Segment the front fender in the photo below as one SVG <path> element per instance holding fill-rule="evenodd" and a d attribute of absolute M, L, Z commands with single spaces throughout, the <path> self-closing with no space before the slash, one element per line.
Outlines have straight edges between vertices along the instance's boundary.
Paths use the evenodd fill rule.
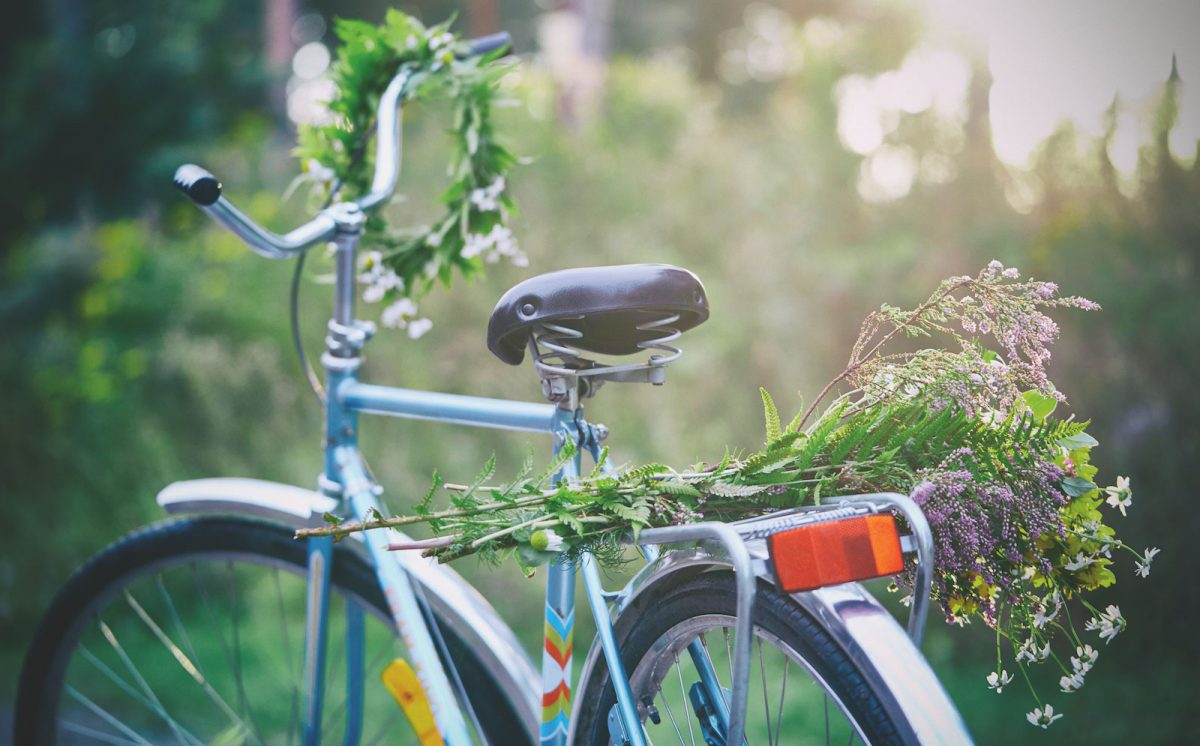
<path fill-rule="evenodd" d="M 540 678 L 512 631 L 486 599 L 455 571 L 415 552 L 396 552 L 391 555 L 422 587 L 434 610 L 477 655 L 488 669 L 513 697 L 521 710 L 527 733 L 537 734 L 540 722 Z M 297 528 L 320 526 L 325 523 L 323 516 L 340 505 L 336 499 L 296 486 L 249 478 L 211 478 L 176 482 L 165 487 L 157 497 L 158 504 L 169 514 L 217 513 L 256 516 Z M 361 535 L 356 533 L 354 545 L 361 545 Z"/>

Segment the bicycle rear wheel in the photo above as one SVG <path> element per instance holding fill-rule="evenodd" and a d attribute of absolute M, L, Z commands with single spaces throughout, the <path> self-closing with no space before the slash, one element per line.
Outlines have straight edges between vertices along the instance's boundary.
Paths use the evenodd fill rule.
<path fill-rule="evenodd" d="M 904 742 L 874 686 L 816 618 L 774 587 L 761 583 L 756 594 L 746 734 L 747 744 L 885 744 Z M 698 641 L 725 689 L 730 688 L 733 628 L 736 617 L 736 587 L 731 572 L 707 572 L 681 579 L 638 598 L 618 619 L 614 629 L 646 733 L 654 744 L 723 743 L 711 729 L 706 730 L 689 693 L 701 680 L 687 648 Z M 608 714 L 616 701 L 606 665 L 599 659 L 577 694 L 581 705 L 575 726 L 575 744 L 609 744 Z"/>
<path fill-rule="evenodd" d="M 62 743 L 299 743 L 302 734 L 306 548 L 286 527 L 243 518 L 206 516 L 169 521 L 130 534 L 91 559 L 68 581 L 43 619 L 23 665 L 14 723 L 16 744 Z M 400 707 L 378 680 L 383 667 L 404 654 L 371 566 L 346 543 L 336 546 L 332 572 L 322 741 L 341 741 L 346 723 L 346 666 L 344 645 L 348 611 L 365 611 L 365 671 L 362 743 L 417 742 Z M 489 742 L 528 743 L 514 702 L 469 648 L 444 623 L 439 625 Z"/>

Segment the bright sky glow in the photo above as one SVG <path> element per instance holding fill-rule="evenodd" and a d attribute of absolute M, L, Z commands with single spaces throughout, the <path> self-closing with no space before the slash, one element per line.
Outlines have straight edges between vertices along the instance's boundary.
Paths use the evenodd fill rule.
<path fill-rule="evenodd" d="M 990 114 L 996 151 L 1001 159 L 1013 166 L 1025 165 L 1038 144 L 1069 119 L 1085 134 L 1101 135 L 1105 110 L 1119 97 L 1119 126 L 1109 154 L 1118 170 L 1128 174 L 1136 167 L 1138 147 L 1146 141 L 1154 97 L 1169 74 L 1173 52 L 1184 85 L 1179 120 L 1171 139 L 1171 150 L 1180 160 L 1193 158 L 1200 130 L 1200 4 L 1192 0 L 1129 2 L 1122 0 L 1012 0 L 963 3 L 952 0 L 927 0 L 933 22 L 969 34 L 986 47 L 993 85 L 990 95 Z"/>

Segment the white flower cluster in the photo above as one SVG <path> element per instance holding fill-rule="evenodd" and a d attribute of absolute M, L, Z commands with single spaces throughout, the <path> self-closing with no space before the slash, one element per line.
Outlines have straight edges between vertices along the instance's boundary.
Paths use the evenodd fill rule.
<path fill-rule="evenodd" d="M 1060 678 L 1060 690 L 1065 693 L 1071 693 L 1083 687 L 1086 674 L 1090 671 L 1098 657 L 1098 652 L 1090 645 L 1076 648 L 1076 655 L 1071 657 L 1072 671 Z"/>
<path fill-rule="evenodd" d="M 1048 642 L 1039 648 L 1032 637 L 1021 645 L 1016 654 L 1016 659 L 1018 662 L 1031 663 L 1043 661 L 1049 657 L 1050 653 L 1050 646 Z"/>
<path fill-rule="evenodd" d="M 479 211 L 486 212 L 496 211 L 500 208 L 499 196 L 505 191 L 506 183 L 504 176 L 498 176 L 494 182 L 486 187 L 474 189 L 469 193 L 469 200 Z"/>
<path fill-rule="evenodd" d="M 496 263 L 503 257 L 507 257 L 516 267 L 524 267 L 528 265 L 528 259 L 524 253 L 520 251 L 510 229 L 501 225 L 495 225 L 488 234 L 477 233 L 469 234 L 461 251 L 461 256 L 468 259 L 481 255 L 487 263 Z"/>
<path fill-rule="evenodd" d="M 1099 616 L 1090 618 L 1085 625 L 1085 631 L 1098 631 L 1100 638 L 1109 643 L 1126 627 L 1126 621 L 1123 617 L 1118 606 L 1110 604 Z"/>
<path fill-rule="evenodd" d="M 357 280 L 365 286 L 361 297 L 365 303 L 379 303 L 392 291 L 403 292 L 405 283 L 394 271 L 383 264 L 381 252 L 376 251 L 365 253 L 360 260 L 360 272 Z M 385 327 L 405 329 L 411 339 L 416 339 L 422 336 L 432 328 L 431 319 L 418 317 L 418 305 L 410 298 L 402 297 L 384 308 L 381 314 L 381 322 Z"/>

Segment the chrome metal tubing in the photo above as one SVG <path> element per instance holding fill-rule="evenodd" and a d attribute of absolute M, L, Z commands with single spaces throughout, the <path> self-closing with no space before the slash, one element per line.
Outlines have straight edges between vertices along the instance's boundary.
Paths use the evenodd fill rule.
<path fill-rule="evenodd" d="M 347 379 L 333 391 L 343 407 L 354 411 L 492 428 L 548 433 L 553 433 L 558 427 L 556 418 L 559 408 L 549 404 L 511 401 L 472 396 L 413 390 L 368 384 Z"/>
<path fill-rule="evenodd" d="M 370 192 L 356 202 L 365 211 L 388 199 L 394 192 L 398 181 L 401 139 L 401 119 L 399 108 L 406 91 L 407 84 L 411 77 L 411 71 L 403 68 L 391 81 L 381 97 L 377 111 L 375 166 Z"/>
<path fill-rule="evenodd" d="M 279 259 L 288 258 L 297 254 L 315 243 L 331 238 L 336 230 L 336 221 L 330 216 L 322 213 L 306 224 L 284 235 L 279 235 L 264 229 L 222 196 L 212 204 L 200 208 L 241 239 L 256 253 L 268 258 Z"/>
<path fill-rule="evenodd" d="M 737 591 L 732 693 L 726 742 L 730 746 L 740 746 L 743 742 L 749 683 L 751 640 L 753 624 L 753 610 L 757 581 L 750 554 L 744 541 L 733 526 L 718 522 L 706 522 L 687 525 L 643 530 L 638 537 L 638 544 L 663 544 L 690 541 L 714 540 L 722 545 L 727 553 L 727 561 L 733 566 Z"/>

